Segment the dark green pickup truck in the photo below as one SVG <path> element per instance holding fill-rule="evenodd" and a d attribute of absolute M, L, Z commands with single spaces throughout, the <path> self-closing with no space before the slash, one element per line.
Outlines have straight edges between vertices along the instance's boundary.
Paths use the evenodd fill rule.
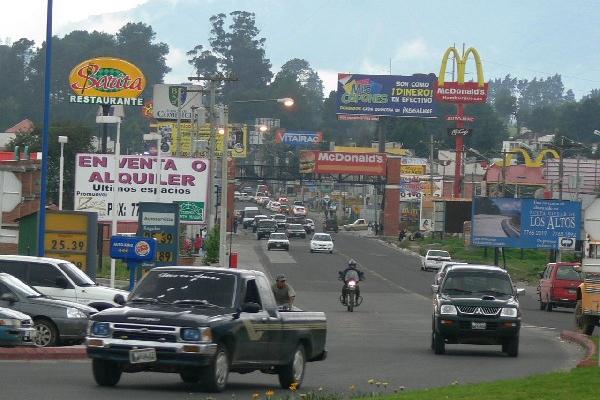
<path fill-rule="evenodd" d="M 287 388 L 294 383 L 302 385 L 306 362 L 325 360 L 326 318 L 323 312 L 285 311 L 278 309 L 268 280 L 262 272 L 245 270 L 196 267 L 162 267 L 154 269 L 143 278 L 127 299 L 115 298 L 122 306 L 105 310 L 92 316 L 86 344 L 88 356 L 92 358 L 93 376 L 100 386 L 115 386 L 124 372 L 139 372 L 144 371 L 178 373 L 184 382 L 200 382 L 206 390 L 216 392 L 224 390 L 230 372 L 247 373 L 257 370 L 271 374 L 278 374 L 281 386 Z"/>

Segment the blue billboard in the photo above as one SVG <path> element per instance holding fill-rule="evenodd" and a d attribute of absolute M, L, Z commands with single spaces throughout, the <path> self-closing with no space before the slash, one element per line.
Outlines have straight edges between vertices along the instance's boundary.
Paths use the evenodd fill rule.
<path fill-rule="evenodd" d="M 434 98 L 437 77 L 433 74 L 417 74 L 409 76 L 345 74 L 338 73 L 336 115 L 354 115 L 400 117 L 437 118 L 436 112 L 437 108 Z"/>
<path fill-rule="evenodd" d="M 157 244 L 155 239 L 143 237 L 127 236 L 119 236 L 115 235 L 111 236 L 110 247 L 110 257 L 116 259 L 123 259 L 129 261 L 140 261 L 153 260 L 156 255 L 156 250 Z"/>
<path fill-rule="evenodd" d="M 549 248 L 558 249 L 560 238 L 580 239 L 581 219 L 581 203 L 570 201 L 527 199 L 475 197 L 473 201 L 472 212 L 472 244 L 476 246 L 495 247 L 530 248 Z"/>

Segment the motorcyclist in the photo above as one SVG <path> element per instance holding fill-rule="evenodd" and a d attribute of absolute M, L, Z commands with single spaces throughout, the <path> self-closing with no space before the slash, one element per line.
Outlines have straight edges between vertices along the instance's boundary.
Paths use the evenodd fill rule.
<path fill-rule="evenodd" d="M 357 268 L 357 262 L 353 259 L 348 260 L 348 267 L 344 270 L 339 272 L 339 279 L 344 282 L 342 289 L 342 297 L 346 302 L 347 287 L 349 280 L 353 280 L 356 282 L 355 289 L 356 297 L 359 298 L 360 296 L 360 290 L 358 282 L 364 280 L 364 273 Z"/>

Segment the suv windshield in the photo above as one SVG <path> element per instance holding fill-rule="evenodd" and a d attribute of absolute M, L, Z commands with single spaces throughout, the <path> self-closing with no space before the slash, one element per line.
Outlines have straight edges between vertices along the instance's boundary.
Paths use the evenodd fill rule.
<path fill-rule="evenodd" d="M 452 296 L 473 295 L 479 297 L 483 295 L 491 295 L 495 297 L 507 297 L 513 295 L 513 289 L 511 281 L 507 274 L 490 271 L 454 271 L 450 270 L 447 274 L 442 287 L 441 293 Z"/>
<path fill-rule="evenodd" d="M 449 258 L 450 256 L 450 254 L 448 252 L 444 251 L 439 251 L 435 250 L 433 251 L 429 251 L 427 255 L 433 257 L 445 257 Z"/>
<path fill-rule="evenodd" d="M 323 234 L 315 234 L 312 239 L 312 240 L 317 241 L 331 241 L 331 237 L 329 235 Z"/>
<path fill-rule="evenodd" d="M 58 265 L 61 270 L 78 286 L 95 286 L 96 284 L 82 271 L 74 265 L 70 263 L 59 263 Z"/>
<path fill-rule="evenodd" d="M 576 270 L 573 266 L 560 266 L 557 271 L 556 274 L 556 279 L 563 280 L 582 280 L 582 276 L 581 271 Z"/>
<path fill-rule="evenodd" d="M 152 271 L 142 280 L 131 296 L 130 301 L 155 299 L 156 302 L 165 303 L 172 303 L 184 300 L 190 300 L 226 308 L 233 308 L 236 284 L 236 279 L 235 275 L 224 273 L 201 271 L 192 271 L 176 270 L 174 271 Z"/>

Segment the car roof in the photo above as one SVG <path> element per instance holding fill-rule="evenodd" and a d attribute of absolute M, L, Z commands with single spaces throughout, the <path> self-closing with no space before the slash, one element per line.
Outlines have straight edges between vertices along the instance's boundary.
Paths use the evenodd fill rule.
<path fill-rule="evenodd" d="M 9 261 L 25 261 L 29 262 L 50 263 L 62 263 L 69 262 L 71 261 L 54 258 L 44 257 L 29 256 L 17 255 L 0 255 L 0 261 L 4 260 Z"/>
<path fill-rule="evenodd" d="M 176 271 L 199 272 L 211 272 L 224 273 L 246 277 L 253 277 L 259 274 L 263 274 L 262 272 L 254 270 L 247 269 L 243 269 L 235 268 L 236 269 L 217 267 L 211 267 L 189 266 L 166 266 L 164 267 L 156 267 L 150 270 L 153 271 Z"/>
<path fill-rule="evenodd" d="M 453 271 L 476 271 L 495 272 L 499 272 L 504 273 L 508 275 L 508 272 L 502 268 L 497 266 L 485 265 L 465 264 L 467 265 L 454 265 L 448 268 L 448 272 Z"/>

